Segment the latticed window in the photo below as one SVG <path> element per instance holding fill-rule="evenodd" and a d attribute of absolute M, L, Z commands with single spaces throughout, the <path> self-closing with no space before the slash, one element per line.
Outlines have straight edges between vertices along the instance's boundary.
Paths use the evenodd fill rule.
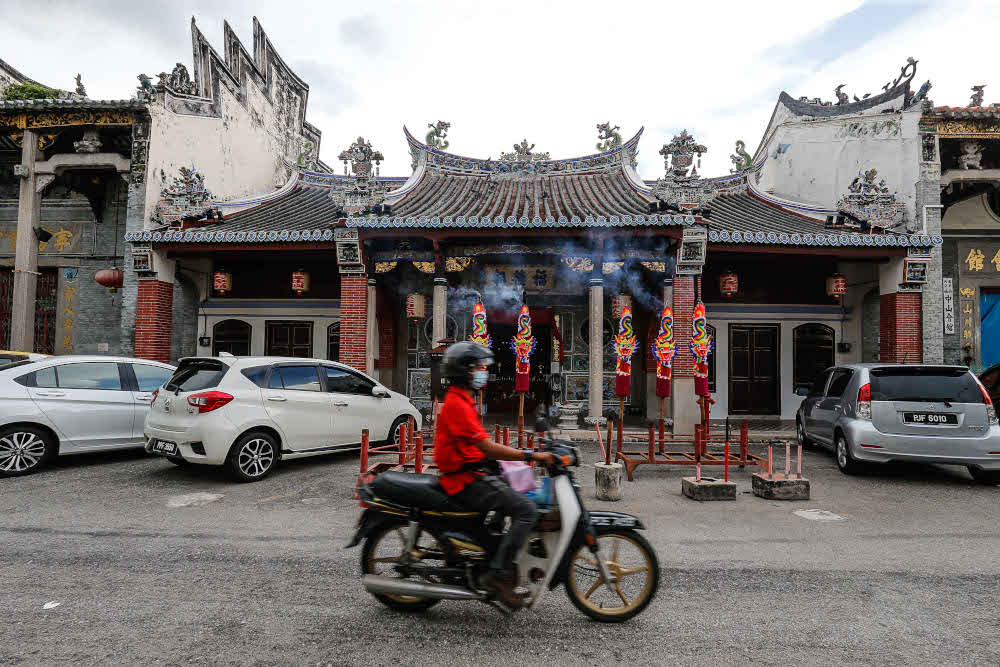
<path fill-rule="evenodd" d="M 213 326 L 213 356 L 218 356 L 221 351 L 237 356 L 249 356 L 250 352 L 251 326 L 242 320 L 228 319 L 219 322 Z"/>
<path fill-rule="evenodd" d="M 327 359 L 334 361 L 339 361 L 340 353 L 340 321 L 332 323 L 328 327 L 328 352 Z"/>
<path fill-rule="evenodd" d="M 795 390 L 801 387 L 810 387 L 821 373 L 835 364 L 834 345 L 835 338 L 833 328 L 818 323 L 802 324 L 793 330 L 793 382 Z"/>
<path fill-rule="evenodd" d="M 36 292 L 36 308 L 33 351 L 45 354 L 54 354 L 55 343 L 56 316 L 58 293 L 58 274 L 56 268 L 40 268 Z M 7 349 L 11 347 L 10 337 L 12 314 L 13 288 L 13 271 L 9 269 L 0 269 L 0 347 Z"/>

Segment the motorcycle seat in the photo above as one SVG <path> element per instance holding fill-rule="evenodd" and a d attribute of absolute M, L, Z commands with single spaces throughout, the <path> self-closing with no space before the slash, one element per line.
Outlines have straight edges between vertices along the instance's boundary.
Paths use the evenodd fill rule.
<path fill-rule="evenodd" d="M 413 507 L 436 512 L 450 512 L 469 513 L 470 511 L 452 500 L 441 488 L 436 475 L 390 471 L 378 475 L 370 484 L 370 488 L 376 497 L 398 505 Z"/>

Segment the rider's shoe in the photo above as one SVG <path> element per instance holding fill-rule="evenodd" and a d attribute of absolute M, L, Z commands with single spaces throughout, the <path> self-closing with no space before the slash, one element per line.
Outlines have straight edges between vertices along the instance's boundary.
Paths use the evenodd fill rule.
<path fill-rule="evenodd" d="M 528 593 L 526 590 L 517 586 L 516 578 L 510 573 L 495 571 L 490 571 L 481 578 L 481 583 L 488 588 L 496 592 L 500 600 L 504 605 L 513 610 L 519 609 L 524 606 Z"/>

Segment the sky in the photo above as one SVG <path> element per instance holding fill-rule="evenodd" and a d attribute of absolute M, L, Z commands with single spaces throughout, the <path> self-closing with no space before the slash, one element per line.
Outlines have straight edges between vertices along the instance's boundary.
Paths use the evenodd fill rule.
<path fill-rule="evenodd" d="M 502 3 L 471 0 L 275 2 L 90 0 L 83 2 L 0 0 L 0 57 L 27 76 L 48 85 L 72 90 L 78 71 L 91 98 L 120 99 L 133 96 L 139 72 L 153 75 L 182 61 L 191 71 L 191 17 L 221 55 L 223 20 L 228 22 L 252 53 L 252 19 L 255 14 L 281 57 L 311 87 L 307 119 L 322 131 L 321 158 L 339 171 L 338 153 L 362 135 L 385 155 L 382 175 L 409 175 L 410 159 L 402 131 L 404 124 L 420 139 L 438 119 L 451 122 L 449 152 L 476 157 L 497 157 L 523 138 L 556 159 L 596 153 L 597 123 L 610 121 L 626 139 L 645 126 L 638 157 L 641 177 L 655 180 L 664 170 L 659 148 L 684 128 L 709 148 L 699 172 L 709 177 L 728 173 L 736 140 L 743 140 L 751 154 L 758 144 L 780 93 L 833 100 L 838 83 L 851 95 L 878 94 L 911 56 L 919 60 L 914 89 L 930 78 L 934 104 L 967 105 L 973 84 L 986 84 L 986 102 L 1000 101 L 1000 81 L 994 59 L 984 56 L 1000 32 L 1000 2 L 994 0 L 883 1 L 835 0 L 672 2 L 506 0 Z"/>

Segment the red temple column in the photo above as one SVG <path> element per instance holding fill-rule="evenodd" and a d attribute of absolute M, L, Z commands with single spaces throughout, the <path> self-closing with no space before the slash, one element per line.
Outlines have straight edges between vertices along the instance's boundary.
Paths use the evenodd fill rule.
<path fill-rule="evenodd" d="M 899 363 L 919 363 L 923 361 L 922 338 L 922 295 L 918 292 L 894 292 L 880 295 L 880 323 L 879 358 L 880 362 Z"/>
<path fill-rule="evenodd" d="M 365 373 L 368 359 L 368 280 L 366 275 L 341 275 L 340 320 L 340 362 Z"/>
<path fill-rule="evenodd" d="M 676 343 L 676 353 L 672 367 L 672 380 L 671 403 L 675 434 L 694 434 L 695 426 L 701 422 L 701 415 L 694 391 L 693 356 L 690 349 L 691 335 L 691 324 L 695 303 L 696 280 L 700 289 L 701 278 L 692 276 L 675 276 L 673 285 L 674 339 Z"/>
<path fill-rule="evenodd" d="M 170 361 L 172 328 L 173 284 L 155 279 L 138 280 L 138 295 L 136 309 L 135 340 L 134 350 L 137 357 L 166 363 Z"/>

